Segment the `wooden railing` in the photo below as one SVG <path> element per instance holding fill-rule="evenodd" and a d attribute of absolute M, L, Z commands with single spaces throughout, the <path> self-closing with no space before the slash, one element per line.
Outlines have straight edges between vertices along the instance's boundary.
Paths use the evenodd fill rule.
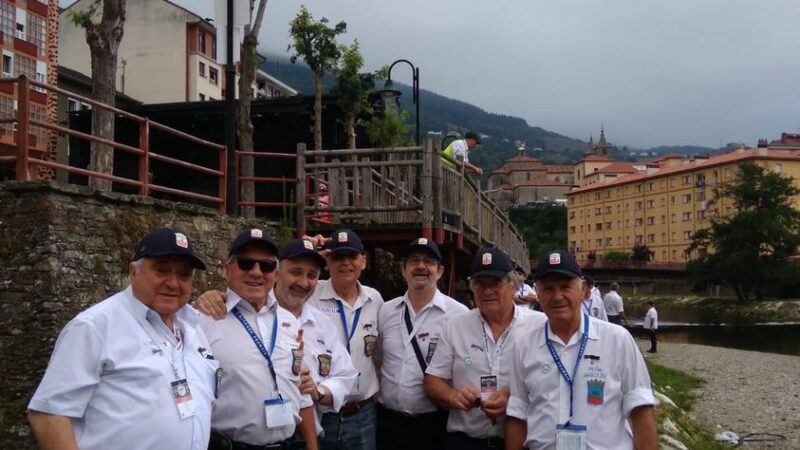
<path fill-rule="evenodd" d="M 465 174 L 463 165 L 456 161 L 457 170 L 441 163 L 441 154 L 434 140 L 426 139 L 423 146 L 392 148 L 308 151 L 302 143 L 297 149 L 297 173 L 296 198 L 307 199 L 302 208 L 297 209 L 297 226 L 300 233 L 323 214 L 332 224 L 353 223 L 372 228 L 421 228 L 423 234 L 441 241 L 445 231 L 458 233 L 478 245 L 493 245 L 503 250 L 523 268 L 529 270 L 528 254 L 524 239 L 509 219 L 480 189 L 480 184 Z M 327 187 L 328 197 L 324 198 L 319 188 L 324 183 Z"/>
<path fill-rule="evenodd" d="M 16 124 L 15 141 L 16 153 L 11 156 L 0 156 L 0 163 L 13 163 L 15 167 L 15 179 L 20 180 L 31 180 L 31 174 L 37 166 L 51 168 L 73 174 L 103 179 L 137 188 L 140 195 L 148 196 L 153 192 L 161 192 L 181 198 L 193 199 L 216 206 L 220 213 L 224 213 L 226 198 L 227 147 L 198 138 L 183 132 L 97 101 L 56 87 L 30 80 L 25 75 L 18 78 L 0 78 L 0 85 L 8 86 L 16 93 L 17 107 L 14 115 L 5 115 L 0 119 L 0 123 Z M 139 138 L 136 146 L 101 138 L 52 123 L 30 118 L 30 90 L 34 88 L 41 92 L 65 96 L 96 108 L 113 112 L 118 119 L 131 120 L 139 126 Z M 127 152 L 138 156 L 138 178 L 128 178 L 81 168 L 33 156 L 29 144 L 30 127 L 38 127 L 77 139 L 107 145 L 115 151 Z M 151 181 L 152 173 L 151 161 L 159 161 L 188 170 L 217 178 L 217 195 L 207 195 L 157 184 Z M 207 167 L 195 164 L 158 153 L 151 148 L 151 133 L 154 129 L 194 144 L 210 149 L 218 154 L 218 166 L 214 168 Z"/>

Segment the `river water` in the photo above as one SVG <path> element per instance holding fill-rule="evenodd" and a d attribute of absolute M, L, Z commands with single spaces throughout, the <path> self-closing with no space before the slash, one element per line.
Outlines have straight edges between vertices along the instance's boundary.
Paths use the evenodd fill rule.
<path fill-rule="evenodd" d="M 747 325 L 709 325 L 671 322 L 660 322 L 659 326 L 658 341 L 698 344 L 764 352 L 800 356 L 800 324 L 769 324 Z M 647 338 L 647 333 L 639 321 L 633 326 L 632 333 L 635 337 Z"/>

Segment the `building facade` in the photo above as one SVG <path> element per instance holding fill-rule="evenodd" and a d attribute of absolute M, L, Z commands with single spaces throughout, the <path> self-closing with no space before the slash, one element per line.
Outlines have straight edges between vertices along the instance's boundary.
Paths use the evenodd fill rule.
<path fill-rule="evenodd" d="M 9 78 L 24 75 L 30 80 L 55 85 L 56 79 L 58 30 L 57 26 L 58 2 L 30 0 L 24 1 L 0 0 L 0 49 L 2 49 L 2 77 Z M 42 89 L 34 87 L 29 92 L 31 119 L 54 123 L 56 119 L 56 103 L 55 95 L 49 95 Z M 55 158 L 55 133 L 41 127 L 31 126 L 28 139 L 31 155 L 36 157 Z M 18 86 L 13 84 L 0 84 L 0 118 L 16 117 Z M 16 145 L 15 126 L 11 123 L 1 123 L 0 128 L 0 154 L 14 154 Z M 42 168 L 35 176 L 46 178 L 52 174 L 51 170 Z"/>
<path fill-rule="evenodd" d="M 735 213 L 733 201 L 719 195 L 721 186 L 735 179 L 739 164 L 745 161 L 753 161 L 769 170 L 800 178 L 800 150 L 761 148 L 755 149 L 740 149 L 718 156 L 688 158 L 669 156 L 643 165 L 643 170 L 595 183 L 587 183 L 568 193 L 568 245 L 579 261 L 586 262 L 595 256 L 599 259 L 608 252 L 630 252 L 636 244 L 646 245 L 653 253 L 653 261 L 667 263 L 684 263 L 691 257 L 686 252 L 694 232 L 710 225 L 709 218 L 719 215 L 729 215 Z M 800 207 L 800 198 L 795 205 Z"/>
<path fill-rule="evenodd" d="M 566 194 L 573 185 L 573 167 L 569 165 L 550 165 L 541 163 L 539 159 L 526 155 L 524 147 L 518 150 L 518 155 L 508 159 L 498 168 L 491 173 L 488 178 L 488 189 L 489 195 L 498 205 L 502 210 L 516 205 L 523 206 L 530 203 L 545 202 L 555 202 L 559 200 L 566 200 Z"/>

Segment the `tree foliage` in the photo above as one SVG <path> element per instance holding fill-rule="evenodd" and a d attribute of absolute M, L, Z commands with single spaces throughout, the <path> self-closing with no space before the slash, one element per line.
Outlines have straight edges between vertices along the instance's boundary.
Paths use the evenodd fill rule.
<path fill-rule="evenodd" d="M 336 83 L 331 92 L 338 96 L 338 102 L 345 116 L 344 124 L 349 148 L 356 149 L 356 138 L 355 127 L 359 115 L 370 110 L 368 99 L 369 94 L 374 86 L 376 78 L 375 74 L 359 72 L 364 64 L 364 60 L 359 50 L 359 44 L 356 40 L 350 47 L 342 46 L 340 64 L 337 72 Z"/>
<path fill-rule="evenodd" d="M 721 196 L 729 198 L 734 202 L 736 213 L 728 216 L 712 218 L 710 227 L 699 230 L 692 236 L 692 243 L 687 251 L 698 256 L 689 263 L 688 268 L 700 284 L 727 284 L 732 287 L 741 301 L 760 300 L 767 294 L 775 294 L 793 283 L 798 271 L 787 259 L 795 253 L 800 243 L 800 211 L 793 208 L 793 198 L 800 193 L 792 178 L 772 172 L 750 161 L 739 165 L 737 179 L 720 189 Z"/>
<path fill-rule="evenodd" d="M 370 142 L 374 145 L 380 148 L 385 148 L 411 145 L 412 142 L 408 135 L 412 129 L 413 125 L 408 122 L 409 112 L 403 109 L 398 115 L 389 111 L 384 111 L 381 113 L 373 114 L 369 121 L 364 124 L 366 132 Z"/>
<path fill-rule="evenodd" d="M 635 261 L 644 261 L 642 262 L 650 261 L 654 255 L 654 253 L 646 244 L 638 243 L 632 248 L 631 259 Z"/>
<path fill-rule="evenodd" d="M 341 48 L 336 41 L 336 37 L 346 31 L 346 22 L 340 22 L 330 28 L 328 19 L 324 17 L 317 21 L 303 4 L 298 14 L 290 23 L 290 33 L 293 39 L 287 50 L 294 51 L 290 59 L 293 64 L 300 58 L 308 65 L 314 75 L 315 96 L 314 109 L 314 147 L 317 151 L 322 149 L 321 113 L 322 107 L 321 102 L 324 74 L 335 70 L 342 52 Z"/>
<path fill-rule="evenodd" d="M 528 249 L 530 258 L 535 258 L 555 249 L 567 249 L 567 208 L 557 205 L 545 205 L 537 208 L 516 208 L 509 210 L 509 217 L 512 222 L 522 234 Z"/>

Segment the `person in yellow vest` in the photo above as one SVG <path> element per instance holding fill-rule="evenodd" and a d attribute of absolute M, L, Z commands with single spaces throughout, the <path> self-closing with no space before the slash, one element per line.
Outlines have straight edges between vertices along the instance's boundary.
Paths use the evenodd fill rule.
<path fill-rule="evenodd" d="M 463 162 L 465 170 L 476 174 L 481 177 L 484 174 L 482 169 L 469 163 L 468 154 L 474 148 L 481 143 L 478 134 L 471 132 L 467 132 L 463 139 L 457 139 L 453 141 L 447 146 L 443 152 L 442 163 L 446 166 L 458 170 L 456 163 L 452 160 Z"/>

